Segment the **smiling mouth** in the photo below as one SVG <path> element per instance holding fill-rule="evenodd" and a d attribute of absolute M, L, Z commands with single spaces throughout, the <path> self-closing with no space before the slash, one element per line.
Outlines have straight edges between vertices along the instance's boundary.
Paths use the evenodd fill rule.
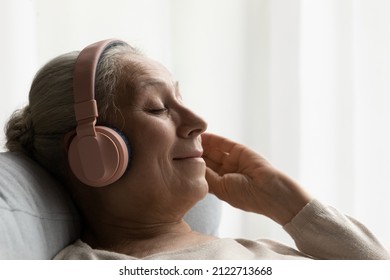
<path fill-rule="evenodd" d="M 193 151 L 192 153 L 181 155 L 178 156 L 173 158 L 173 160 L 200 160 L 204 161 L 202 157 L 203 153 L 203 151 Z"/>
<path fill-rule="evenodd" d="M 189 160 L 202 160 L 203 162 L 203 158 L 200 156 L 191 156 L 189 157 L 182 157 L 178 158 L 174 158 L 172 159 L 178 161 Z"/>
<path fill-rule="evenodd" d="M 197 165 L 205 165 L 205 162 L 203 158 L 201 157 L 185 157 L 181 158 L 175 158 L 173 159 L 173 163 L 179 166 L 190 166 L 194 167 Z"/>
<path fill-rule="evenodd" d="M 197 153 L 192 154 L 188 155 L 175 157 L 172 159 L 175 161 L 200 161 L 204 162 L 204 159 L 202 157 L 203 152 L 199 152 Z"/>

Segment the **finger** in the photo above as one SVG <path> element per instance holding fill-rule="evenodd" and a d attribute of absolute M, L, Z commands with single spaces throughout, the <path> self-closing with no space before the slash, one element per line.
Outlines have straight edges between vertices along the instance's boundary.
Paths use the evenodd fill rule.
<path fill-rule="evenodd" d="M 204 151 L 203 156 L 206 162 L 206 164 L 220 175 L 222 175 L 226 173 L 230 173 L 237 172 L 241 163 L 240 160 L 241 153 L 243 152 L 243 149 L 233 148 L 233 152 L 229 154 L 229 153 L 220 150 L 219 147 L 216 147 L 211 149 Z"/>
<path fill-rule="evenodd" d="M 224 165 L 225 169 L 233 171 L 236 169 L 237 160 L 238 160 L 241 154 L 245 150 L 244 146 L 234 142 L 222 137 L 216 135 L 203 133 L 202 136 L 203 156 L 206 157 L 219 164 Z"/>
<path fill-rule="evenodd" d="M 206 168 L 206 173 L 205 177 L 207 182 L 208 182 L 209 188 L 209 192 L 215 194 L 215 188 L 216 190 L 219 183 L 219 178 L 220 176 L 215 172 L 211 169 L 210 168 Z"/>
<path fill-rule="evenodd" d="M 238 144 L 226 138 L 213 134 L 207 133 L 203 133 L 202 136 L 202 145 L 204 149 L 204 152 L 208 153 L 208 152 L 212 150 L 217 149 L 224 152 L 229 154 L 232 150 Z"/>
<path fill-rule="evenodd" d="M 202 134 L 203 157 L 208 159 L 215 164 L 210 165 L 218 174 L 222 175 L 228 173 L 241 173 L 246 171 L 255 169 L 262 166 L 268 166 L 269 162 L 265 158 L 246 147 L 222 137 L 213 134 L 206 133 Z"/>
<path fill-rule="evenodd" d="M 229 170 L 224 167 L 221 163 L 214 162 L 214 161 L 206 157 L 203 157 L 203 158 L 205 161 L 207 167 L 211 169 L 219 175 L 221 176 L 227 173 L 235 172 L 235 170 Z"/>
<path fill-rule="evenodd" d="M 239 187 L 237 188 L 231 187 L 234 185 L 240 186 L 240 184 L 235 184 L 241 181 L 238 177 L 240 175 L 234 174 L 229 174 L 224 176 L 220 176 L 211 169 L 207 168 L 206 171 L 206 179 L 208 183 L 209 187 L 209 192 L 213 194 L 220 199 L 228 203 L 234 207 L 237 207 L 243 209 L 247 206 L 242 207 L 238 202 L 241 201 L 239 193 L 243 189 Z"/>
<path fill-rule="evenodd" d="M 222 167 L 221 164 L 217 163 L 210 159 L 206 157 L 203 157 L 203 158 L 205 162 L 207 167 L 218 173 L 218 172 L 221 168 Z"/>
<path fill-rule="evenodd" d="M 203 157 L 213 161 L 214 162 L 218 164 L 222 165 L 222 163 L 226 160 L 229 155 L 229 154 L 224 152 L 217 149 L 211 149 L 206 152 L 204 150 L 203 155 Z"/>

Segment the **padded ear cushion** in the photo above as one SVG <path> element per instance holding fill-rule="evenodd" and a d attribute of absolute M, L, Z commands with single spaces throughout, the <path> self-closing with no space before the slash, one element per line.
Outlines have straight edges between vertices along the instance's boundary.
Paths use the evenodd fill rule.
<path fill-rule="evenodd" d="M 80 138 L 76 135 L 70 144 L 68 153 L 68 157 L 71 169 L 77 178 L 86 185 L 97 187 L 106 186 L 115 182 L 123 175 L 127 168 L 129 160 L 129 151 L 126 142 L 122 136 L 113 129 L 102 126 L 95 127 L 96 137 L 90 136 L 85 136 Z"/>
<path fill-rule="evenodd" d="M 130 143 L 128 139 L 124 133 L 120 130 L 114 127 L 111 127 L 118 135 L 122 137 L 123 140 L 126 145 L 128 154 L 128 162 L 126 168 L 126 172 L 129 168 L 131 163 L 132 157 L 132 151 Z"/>

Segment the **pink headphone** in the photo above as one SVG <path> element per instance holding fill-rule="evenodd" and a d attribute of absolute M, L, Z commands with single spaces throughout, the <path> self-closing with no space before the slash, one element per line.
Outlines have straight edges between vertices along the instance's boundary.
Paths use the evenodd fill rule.
<path fill-rule="evenodd" d="M 97 104 L 95 98 L 95 75 L 98 62 L 103 52 L 114 45 L 127 43 L 117 40 L 105 40 L 90 45 L 83 49 L 80 53 L 77 59 L 74 71 L 73 82 L 73 89 L 75 104 L 75 114 L 77 122 L 76 134 L 70 143 L 68 151 L 68 158 L 71 169 L 75 176 L 82 182 L 87 185 L 95 187 L 102 187 L 111 184 L 120 179 L 126 170 L 129 163 L 129 155 L 130 149 L 127 141 L 121 133 L 111 128 L 103 126 L 95 126 L 98 115 Z"/>

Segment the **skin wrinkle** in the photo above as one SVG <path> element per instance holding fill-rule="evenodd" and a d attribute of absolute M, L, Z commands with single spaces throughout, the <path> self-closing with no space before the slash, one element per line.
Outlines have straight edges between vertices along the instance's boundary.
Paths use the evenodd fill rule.
<path fill-rule="evenodd" d="M 85 226 L 81 238 L 92 247 L 124 254 L 135 257 L 141 257 L 181 250 L 189 250 L 202 246 L 208 250 L 214 250 L 204 244 L 216 238 L 194 232 L 182 219 L 188 210 L 210 191 L 220 199 L 242 210 L 253 212 L 272 219 L 291 233 L 291 221 L 309 218 L 310 222 L 316 224 L 319 212 L 329 212 L 328 208 L 317 202 L 295 181 L 272 166 L 265 158 L 244 146 L 217 135 L 206 133 L 207 123 L 184 105 L 181 98 L 178 83 L 162 65 L 137 53 L 128 45 L 112 47 L 103 54 L 97 81 L 100 85 L 97 90 L 96 100 L 99 105 L 100 121 L 122 129 L 123 133 L 130 139 L 133 153 L 130 169 L 117 181 L 108 186 L 95 188 L 83 184 L 70 173 L 66 155 L 67 139 L 63 134 L 75 128 L 72 82 L 74 65 L 78 53 L 66 54 L 52 60 L 39 71 L 34 79 L 29 97 L 29 105 L 15 114 L 7 125 L 7 147 L 16 152 L 34 152 L 35 159 L 50 171 L 65 180 L 85 221 Z M 326 218 L 330 218 L 331 224 L 317 224 L 314 232 L 306 234 L 306 238 L 294 235 L 298 248 L 313 247 L 306 253 L 320 258 L 355 257 L 385 257 L 389 255 L 364 226 L 337 212 L 331 211 Z M 59 137 L 35 137 L 33 147 L 28 147 L 23 138 L 30 121 L 34 121 L 34 130 Z M 322 228 L 326 234 L 331 227 L 332 233 L 327 242 L 319 242 L 317 236 L 327 238 L 316 230 Z M 349 252 L 344 252 L 344 243 L 353 249 Z M 334 246 L 336 255 L 329 251 L 329 245 Z M 322 255 L 315 252 L 322 249 Z M 333 219 L 334 214 L 340 217 Z"/>
<path fill-rule="evenodd" d="M 173 244 L 191 244 L 210 239 L 212 237 L 195 235 L 182 219 L 185 214 L 195 203 L 206 195 L 208 191 L 208 187 L 205 177 L 205 162 L 175 161 L 175 156 L 183 156 L 202 149 L 200 135 L 208 125 L 182 103 L 178 83 L 162 65 L 144 57 L 136 56 L 126 57 L 127 64 L 123 65 L 123 69 L 129 68 L 133 65 L 137 65 L 136 69 L 126 73 L 121 81 L 121 87 L 127 89 L 118 96 L 117 102 L 123 118 L 116 116 L 114 122 L 115 126 L 123 127 L 123 133 L 130 139 L 133 153 L 131 167 L 122 178 L 111 186 L 109 191 L 104 188 L 96 193 L 100 207 L 93 206 L 94 202 L 90 200 L 91 205 L 83 211 L 92 212 L 85 216 L 98 216 L 90 220 L 90 228 L 83 237 L 92 247 L 107 248 L 117 248 L 116 244 L 126 243 L 130 240 L 132 245 L 119 249 L 129 253 L 140 244 L 144 244 L 145 238 L 156 237 L 148 246 L 147 252 L 152 252 L 152 247 L 163 248 L 172 243 L 166 236 L 174 234 L 177 241 Z M 164 111 L 155 111 L 164 107 Z M 176 235 L 182 233 L 181 237 Z"/>

